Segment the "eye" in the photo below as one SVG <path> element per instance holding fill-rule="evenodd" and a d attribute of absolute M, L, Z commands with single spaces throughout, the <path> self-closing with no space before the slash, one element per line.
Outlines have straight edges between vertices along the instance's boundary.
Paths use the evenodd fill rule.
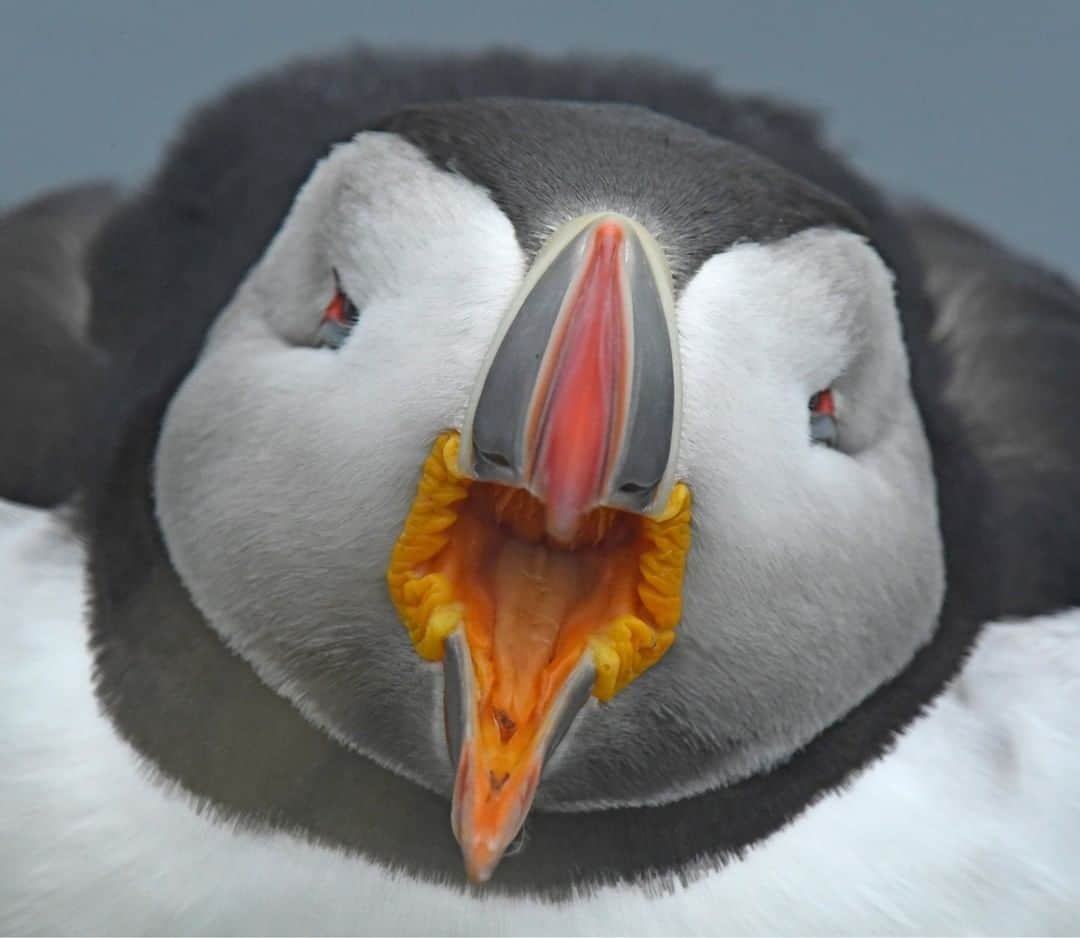
<path fill-rule="evenodd" d="M 837 422 L 835 414 L 835 403 L 832 389 L 825 389 L 814 394 L 809 400 L 810 422 L 810 436 L 811 442 L 835 447 L 837 436 Z"/>
<path fill-rule="evenodd" d="M 348 337 L 359 318 L 359 311 L 340 286 L 335 275 L 336 292 L 324 310 L 323 317 L 316 338 L 321 347 L 340 348 Z"/>

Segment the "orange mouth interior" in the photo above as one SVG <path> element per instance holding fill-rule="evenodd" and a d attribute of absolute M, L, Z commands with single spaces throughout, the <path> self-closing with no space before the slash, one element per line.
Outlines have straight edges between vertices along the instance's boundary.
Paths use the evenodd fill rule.
<path fill-rule="evenodd" d="M 526 491 L 464 478 L 458 468 L 458 434 L 441 435 L 425 462 L 415 501 L 391 557 L 387 578 L 391 596 L 418 652 L 427 660 L 441 660 L 446 637 L 463 627 L 471 657 L 477 697 L 477 727 L 487 752 L 504 755 L 507 772 L 534 741 L 555 696 L 583 655 L 590 652 L 597 670 L 593 694 L 605 701 L 658 660 L 671 644 L 680 614 L 683 571 L 690 542 L 690 496 L 685 485 L 676 484 L 664 512 L 656 519 L 600 507 L 582 518 L 570 543 L 554 542 L 545 532 L 545 506 Z"/>

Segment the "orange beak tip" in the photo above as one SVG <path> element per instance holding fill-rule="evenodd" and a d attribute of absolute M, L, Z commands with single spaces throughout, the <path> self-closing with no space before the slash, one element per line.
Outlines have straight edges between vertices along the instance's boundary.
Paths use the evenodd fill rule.
<path fill-rule="evenodd" d="M 488 882 L 502 857 L 503 851 L 494 850 L 488 845 L 474 842 L 468 846 L 462 846 L 465 869 L 468 879 L 475 885 L 483 885 Z"/>
<path fill-rule="evenodd" d="M 455 784 L 452 817 L 453 830 L 461 848 L 467 876 L 475 884 L 480 885 L 488 881 L 523 825 L 532 803 L 539 781 L 542 767 L 540 758 L 533 753 L 526 754 L 522 764 L 497 786 L 491 785 L 492 774 L 481 767 L 485 761 L 481 752 L 463 751 Z"/>

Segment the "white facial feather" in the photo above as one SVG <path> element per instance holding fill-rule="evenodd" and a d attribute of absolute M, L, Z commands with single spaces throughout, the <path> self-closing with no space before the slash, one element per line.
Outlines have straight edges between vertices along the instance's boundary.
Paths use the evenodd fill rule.
<path fill-rule="evenodd" d="M 447 792 L 450 781 L 439 712 L 439 667 L 419 662 L 389 602 L 383 576 L 425 456 L 439 431 L 460 427 L 485 354 L 526 269 L 511 224 L 483 189 L 433 166 L 412 146 L 388 134 L 363 134 L 332 152 L 305 187 L 280 233 L 219 320 L 197 365 L 169 407 L 157 456 L 156 501 L 170 557 L 203 614 L 269 684 L 335 737 L 433 789 Z M 874 251 L 851 233 L 815 229 L 770 245 L 741 244 L 707 262 L 684 289 L 677 306 L 685 394 L 679 472 L 695 493 L 695 531 L 678 640 L 666 659 L 607 705 L 586 708 L 549 768 L 536 802 L 546 810 L 665 801 L 732 781 L 783 759 L 900 670 L 932 632 L 942 593 L 942 563 L 928 450 L 906 381 L 906 363 L 888 273 Z M 361 312 L 351 337 L 339 351 L 311 347 L 336 274 Z M 831 383 L 837 389 L 842 452 L 809 444 L 809 395 Z M 586 754 L 605 751 L 603 765 Z"/>
<path fill-rule="evenodd" d="M 386 594 L 385 567 L 413 494 L 419 468 L 438 431 L 460 424 L 475 377 L 467 362 L 478 361 L 523 272 L 525 263 L 509 222 L 482 191 L 468 182 L 433 169 L 417 151 L 393 136 L 370 133 L 335 149 L 307 183 L 283 229 L 214 328 L 202 360 L 170 408 L 157 461 L 157 500 L 172 558 L 201 609 L 229 643 L 249 659 L 266 682 L 289 696 L 313 721 L 382 763 L 436 788 L 448 783 L 437 691 L 438 668 L 416 658 Z M 370 668 L 369 694 L 402 705 L 397 718 L 412 726 L 414 755 L 402 755 L 384 740 L 368 741 L 357 726 L 386 724 L 373 713 L 330 713 L 286 662 L 314 656 L 311 667 L 320 670 L 345 647 Z M 334 292 L 334 271 L 362 313 L 352 335 L 340 350 L 311 348 L 325 306 Z M 368 700 L 360 693 L 354 701 L 364 711 Z M 246 564 L 254 564 L 256 590 Z"/>

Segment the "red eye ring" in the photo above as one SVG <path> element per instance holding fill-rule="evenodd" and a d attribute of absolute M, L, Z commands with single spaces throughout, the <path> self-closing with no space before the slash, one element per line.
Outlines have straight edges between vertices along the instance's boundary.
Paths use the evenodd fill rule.
<path fill-rule="evenodd" d="M 342 291 L 338 290 L 327 306 L 324 311 L 323 320 L 333 322 L 343 326 L 349 325 L 348 316 L 348 302 Z"/>
<path fill-rule="evenodd" d="M 832 390 L 827 388 L 815 394 L 810 398 L 809 407 L 812 413 L 831 417 L 835 417 L 835 404 Z"/>
<path fill-rule="evenodd" d="M 324 309 L 320 326 L 316 338 L 316 344 L 322 347 L 341 348 L 351 333 L 359 318 L 359 310 L 339 286 L 334 295 Z"/>

